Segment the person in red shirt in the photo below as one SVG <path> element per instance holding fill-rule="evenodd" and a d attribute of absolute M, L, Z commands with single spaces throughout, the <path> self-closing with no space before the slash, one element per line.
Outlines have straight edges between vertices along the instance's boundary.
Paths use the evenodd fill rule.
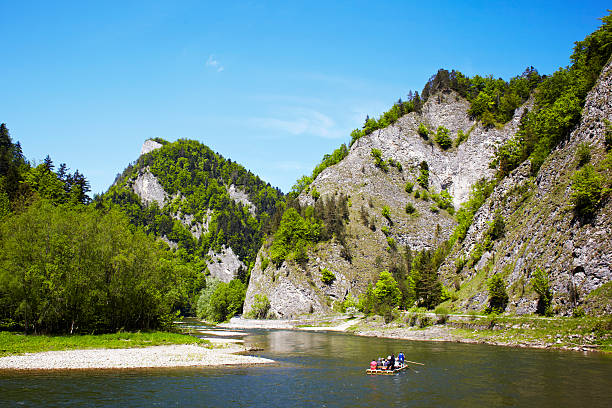
<path fill-rule="evenodd" d="M 370 364 L 370 369 L 372 370 L 376 370 L 377 368 L 377 363 L 376 359 L 373 359 Z"/>

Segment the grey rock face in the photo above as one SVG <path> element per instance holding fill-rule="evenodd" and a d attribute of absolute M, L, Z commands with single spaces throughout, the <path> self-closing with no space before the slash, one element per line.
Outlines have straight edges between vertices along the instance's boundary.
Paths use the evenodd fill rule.
<path fill-rule="evenodd" d="M 147 168 L 139 174 L 132 184 L 133 191 L 139 196 L 143 203 L 147 205 L 155 201 L 161 208 L 167 203 L 167 195 L 163 188 L 155 176 Z"/>
<path fill-rule="evenodd" d="M 223 247 L 221 253 L 216 253 L 209 251 L 208 255 L 212 261 L 207 264 L 208 270 L 213 277 L 227 283 L 234 279 L 238 270 L 240 267 L 245 268 L 244 263 L 240 261 L 237 255 L 233 251 L 231 247 Z"/>
<path fill-rule="evenodd" d="M 411 113 L 402 117 L 393 125 L 363 137 L 353 144 L 346 158 L 339 163 L 324 170 L 310 185 L 321 194 L 319 201 L 342 194 L 350 198 L 349 220 L 346 226 L 348 248 L 352 256 L 351 262 L 342 257 L 341 246 L 334 240 L 316 245 L 308 251 L 309 261 L 302 266 L 288 261 L 277 269 L 270 263 L 265 271 L 261 271 L 261 259 L 269 257 L 266 247 L 261 249 L 252 272 L 245 303 L 245 311 L 251 310 L 255 294 L 261 293 L 267 295 L 276 314 L 283 317 L 329 309 L 333 303 L 343 301 L 349 293 L 356 296 L 364 292 L 369 284 L 375 282 L 380 272 L 399 258 L 398 252 L 405 246 L 417 250 L 434 248 L 449 237 L 456 223 L 455 219 L 445 211 L 437 208 L 432 200 L 418 199 L 404 190 L 407 182 L 415 183 L 414 189 L 423 191 L 416 183 L 421 161 L 427 161 L 430 171 L 429 193 L 438 193 L 445 187 L 453 197 L 455 206 L 467 200 L 470 186 L 479 179 L 492 177 L 494 172 L 489 166 L 498 145 L 514 135 L 524 108 L 518 109 L 513 120 L 502 129 L 485 130 L 466 115 L 470 104 L 452 90 L 432 96 L 424 106 L 422 115 Z M 425 140 L 416 133 L 421 122 L 434 131 L 440 126 L 447 127 L 455 140 L 458 130 L 471 134 L 464 143 L 445 151 L 430 140 Z M 380 149 L 384 160 L 392 159 L 402 164 L 402 172 L 391 165 L 387 173 L 375 166 L 371 153 L 373 148 Z M 337 279 L 330 287 L 320 281 L 322 267 L 336 274 Z M 298 198 L 302 205 L 312 205 L 315 201 L 310 193 L 304 191 Z M 416 208 L 416 214 L 408 215 L 404 209 L 409 202 Z M 383 206 L 389 206 L 391 222 L 381 215 Z M 389 246 L 388 237 L 396 242 L 397 250 Z M 382 230 L 383 226 L 388 232 L 388 236 Z"/>
<path fill-rule="evenodd" d="M 142 155 L 141 156 L 157 149 L 163 147 L 163 145 L 159 143 L 152 140 L 146 140 L 143 144 L 140 155 Z"/>
<path fill-rule="evenodd" d="M 246 206 L 251 214 L 255 215 L 255 211 L 256 207 L 249 199 L 248 195 L 243 191 L 238 188 L 232 184 L 229 186 L 228 191 L 230 198 L 237 202 L 239 202 Z"/>
<path fill-rule="evenodd" d="M 508 310 L 519 314 L 536 312 L 537 297 L 531 285 L 532 274 L 537 267 L 548 272 L 554 294 L 553 302 L 557 311 L 569 314 L 577 305 L 590 309 L 589 293 L 611 280 L 612 248 L 612 207 L 609 199 L 603 202 L 592 220 L 581 219 L 573 213 L 571 202 L 571 176 L 577 169 L 576 151 L 579 144 L 586 143 L 591 147 L 592 163 L 596 168 L 605 156 L 604 136 L 606 131 L 604 119 L 612 118 L 612 67 L 609 63 L 604 69 L 598 81 L 587 97 L 580 124 L 571 134 L 569 140 L 562 144 L 549 156 L 536 177 L 530 177 L 530 165 L 528 161 L 515 170 L 497 186 L 493 193 L 476 214 L 472 225 L 462 245 L 447 261 L 441 269 L 448 285 L 457 278 L 454 261 L 460 257 L 469 257 L 478 243 L 482 243 L 487 230 L 496 213 L 502 215 L 506 223 L 506 232 L 504 238 L 494 243 L 493 249 L 487 255 L 489 262 L 479 262 L 475 268 L 467 268 L 458 275 L 462 285 L 471 281 L 472 292 L 486 293 L 486 279 L 494 274 L 501 274 L 507 284 L 510 301 Z M 464 302 L 463 307 L 473 309 L 482 309 L 487 305 L 488 297 L 478 296 Z M 608 305 L 608 313 L 612 313 L 612 305 Z"/>

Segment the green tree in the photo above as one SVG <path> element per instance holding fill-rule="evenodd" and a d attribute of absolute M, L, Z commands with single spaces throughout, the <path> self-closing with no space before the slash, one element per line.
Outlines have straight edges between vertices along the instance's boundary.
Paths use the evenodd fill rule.
<path fill-rule="evenodd" d="M 452 140 L 450 136 L 450 131 L 446 128 L 443 126 L 439 126 L 437 130 L 437 132 L 435 136 L 435 140 L 441 148 L 445 150 L 451 147 L 452 145 Z"/>
<path fill-rule="evenodd" d="M 593 215 L 600 200 L 602 191 L 602 182 L 601 177 L 595 170 L 592 165 L 587 164 L 573 174 L 572 178 L 571 193 L 571 201 L 577 214 L 587 216 Z"/>
<path fill-rule="evenodd" d="M 392 306 L 396 306 L 400 304 L 401 298 L 401 293 L 399 289 L 396 281 L 393 277 L 387 270 L 381 272 L 374 288 L 373 293 L 380 305 L 381 304 L 386 304 Z"/>
<path fill-rule="evenodd" d="M 537 307 L 537 313 L 541 315 L 552 316 L 552 309 L 551 305 L 553 297 L 552 288 L 551 290 L 549 278 L 547 273 L 538 267 L 533 274 L 531 282 L 534 290 L 539 296 Z"/>
<path fill-rule="evenodd" d="M 506 291 L 506 286 L 504 281 L 500 275 L 496 274 L 488 280 L 489 304 L 488 311 L 490 312 L 501 313 L 505 310 L 509 299 L 508 295 Z"/>

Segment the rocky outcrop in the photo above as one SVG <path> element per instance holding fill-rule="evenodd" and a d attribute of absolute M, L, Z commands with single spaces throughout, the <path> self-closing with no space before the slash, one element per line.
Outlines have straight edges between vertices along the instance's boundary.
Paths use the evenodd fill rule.
<path fill-rule="evenodd" d="M 606 155 L 604 141 L 606 130 L 605 119 L 612 118 L 612 65 L 607 64 L 598 81 L 587 97 L 581 121 L 568 140 L 562 144 L 549 156 L 536 177 L 531 177 L 529 162 L 523 164 L 502 181 L 477 213 L 464 241 L 441 269 L 448 285 L 461 285 L 459 306 L 463 309 L 482 310 L 488 303 L 486 280 L 494 274 L 500 274 L 505 280 L 510 300 L 507 310 L 519 314 L 535 312 L 538 298 L 531 285 L 532 274 L 537 267 L 549 273 L 554 294 L 553 302 L 555 311 L 568 314 L 579 305 L 588 310 L 593 297 L 588 295 L 611 280 L 612 248 L 612 206 L 609 199 L 600 205 L 593 219 L 586 220 L 574 215 L 571 203 L 571 176 L 578 168 L 576 153 L 579 144 L 589 144 L 591 151 L 591 162 L 595 167 L 599 166 Z M 455 265 L 458 259 L 468 259 L 482 242 L 491 222 L 497 213 L 505 219 L 505 236 L 494 243 L 493 248 L 484 254 L 474 267 L 460 269 Z M 608 299 L 609 310 L 612 314 L 612 306 Z"/>
<path fill-rule="evenodd" d="M 238 188 L 233 184 L 229 186 L 228 191 L 230 198 L 237 202 L 241 203 L 248 208 L 249 212 L 253 215 L 257 214 L 256 213 L 256 208 L 254 204 L 249 200 L 248 194 Z"/>
<path fill-rule="evenodd" d="M 337 164 L 326 169 L 313 181 L 308 192 L 303 192 L 298 198 L 303 205 L 314 205 L 313 191 L 320 193 L 319 201 L 345 194 L 349 199 L 349 219 L 346 226 L 349 261 L 335 240 L 318 244 L 308 251 L 308 262 L 300 265 L 287 260 L 278 270 L 271 263 L 262 271 L 261 260 L 270 257 L 265 246 L 260 250 L 257 261 L 253 269 L 245 303 L 245 311 L 250 310 L 255 294 L 265 294 L 269 299 L 273 310 L 278 316 L 287 317 L 309 312 L 329 309 L 335 301 L 342 301 L 349 293 L 356 296 L 364 292 L 369 284 L 376 280 L 380 272 L 398 259 L 398 253 L 405 245 L 412 250 L 433 249 L 449 237 L 456 223 L 452 215 L 438 207 L 430 198 L 425 200 L 405 191 L 406 182 L 414 183 L 414 190 L 424 191 L 416 182 L 419 175 L 419 166 L 422 161 L 428 162 L 430 181 L 427 196 L 445 189 L 452 195 L 455 206 L 467 200 L 471 185 L 481 178 L 491 178 L 495 171 L 489 168 L 497 146 L 515 134 L 524 108 L 517 109 L 513 119 L 501 129 L 486 129 L 473 121 L 467 113 L 470 104 L 453 91 L 445 91 L 432 96 L 424 106 L 421 114 L 414 112 L 403 116 L 393 125 L 363 137 L 353 144 L 347 156 Z M 458 146 L 444 151 L 431 140 L 420 137 L 417 130 L 421 122 L 434 132 L 438 126 L 446 126 L 455 140 L 459 131 L 469 134 L 469 138 Z M 372 149 L 380 149 L 384 161 L 391 159 L 402 166 L 390 166 L 386 172 L 376 166 L 372 154 Z M 328 286 L 321 281 L 321 272 L 324 267 L 336 275 L 336 281 Z M 410 203 L 417 211 L 409 215 L 405 208 Z M 388 219 L 382 215 L 383 206 L 391 210 Z M 395 248 L 388 243 L 395 241 Z"/>
<path fill-rule="evenodd" d="M 241 268 L 246 268 L 245 264 L 241 262 L 237 255 L 233 251 L 231 247 L 223 247 L 220 253 L 215 253 L 211 250 L 208 255 L 211 261 L 207 263 L 207 266 L 211 276 L 224 282 L 229 282 L 236 277 L 237 272 Z"/>
<path fill-rule="evenodd" d="M 138 195 L 143 203 L 147 205 L 151 204 L 152 202 L 156 202 L 161 208 L 165 205 L 169 197 L 155 176 L 150 172 L 148 168 L 145 168 L 144 171 L 139 172 L 138 177 L 133 181 L 132 188 L 134 192 Z"/>
<path fill-rule="evenodd" d="M 144 142 L 141 151 L 140 155 L 142 156 L 143 155 L 160 148 L 164 146 L 163 145 L 155 141 L 149 139 Z"/>

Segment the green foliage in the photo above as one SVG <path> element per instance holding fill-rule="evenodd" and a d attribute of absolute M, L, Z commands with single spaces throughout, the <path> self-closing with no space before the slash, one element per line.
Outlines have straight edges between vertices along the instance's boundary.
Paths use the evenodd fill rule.
<path fill-rule="evenodd" d="M 506 291 L 506 286 L 504 281 L 500 275 L 496 274 L 491 277 L 488 282 L 489 302 L 489 306 L 487 310 L 488 313 L 502 313 L 506 308 L 509 299 L 508 295 Z"/>
<path fill-rule="evenodd" d="M 68 335 L 64 336 L 52 335 L 43 335 L 25 336 L 20 334 L 5 332 L 0 332 L 0 356 L 42 352 L 57 350 L 78 350 L 103 348 L 107 349 L 136 348 L 177 344 L 189 344 L 210 345 L 209 341 L 190 335 L 176 333 L 155 331 L 139 332 L 127 332 L 123 331 L 118 333 L 90 335 Z"/>
<path fill-rule="evenodd" d="M 420 191 L 418 190 L 416 190 L 414 196 L 416 199 L 420 198 Z"/>
<path fill-rule="evenodd" d="M 381 213 L 383 217 L 390 221 L 390 207 L 386 205 L 383 205 Z"/>
<path fill-rule="evenodd" d="M 489 224 L 489 228 L 485 234 L 489 237 L 491 241 L 493 241 L 503 237 L 505 232 L 505 223 L 504 219 L 499 210 L 495 213 L 494 218 Z"/>
<path fill-rule="evenodd" d="M 532 276 L 531 282 L 534 290 L 539 296 L 537 308 L 537 313 L 543 315 L 550 316 L 553 314 L 551 305 L 553 297 L 552 288 L 551 290 L 549 278 L 547 273 L 538 267 L 534 272 Z"/>
<path fill-rule="evenodd" d="M 198 300 L 197 315 L 199 318 L 214 322 L 221 322 L 226 320 L 237 314 L 241 313 L 246 293 L 246 285 L 239 280 L 235 279 L 227 283 L 211 279 L 207 281 L 207 287 L 202 291 Z"/>
<path fill-rule="evenodd" d="M 437 316 L 438 320 L 437 324 L 443 324 L 447 322 L 449 315 L 449 309 L 443 306 L 437 306 L 434 311 L 434 312 Z"/>
<path fill-rule="evenodd" d="M 432 194 L 432 198 L 436 203 L 439 208 L 445 210 L 450 214 L 454 214 L 453 198 L 446 190 L 442 190 L 439 194 Z"/>
<path fill-rule="evenodd" d="M 269 264 L 270 260 L 269 258 L 263 257 L 261 263 L 261 270 L 264 271 L 266 270 Z"/>
<path fill-rule="evenodd" d="M 397 248 L 396 242 L 394 238 L 389 236 L 389 237 L 386 238 L 387 242 L 388 245 L 391 250 L 396 250 Z"/>
<path fill-rule="evenodd" d="M 604 117 L 605 133 L 604 140 L 606 151 L 610 151 L 612 148 L 612 122 Z"/>
<path fill-rule="evenodd" d="M 318 165 L 314 168 L 310 177 L 305 175 L 300 178 L 293 187 L 291 194 L 295 197 L 299 195 L 303 190 L 307 188 L 316 177 L 324 170 L 329 167 L 338 163 L 348 155 L 348 149 L 346 144 L 342 144 L 339 148 L 335 149 L 331 154 L 326 154 Z"/>
<path fill-rule="evenodd" d="M 362 129 L 356 129 L 351 132 L 351 146 L 359 139 L 364 136 L 370 134 L 376 130 L 384 128 L 395 123 L 399 118 L 408 113 L 420 110 L 422 103 L 417 91 L 416 93 L 409 92 L 407 101 L 398 100 L 389 111 L 384 113 L 377 119 L 366 117 L 365 122 Z"/>
<path fill-rule="evenodd" d="M 457 147 L 462 143 L 468 139 L 469 135 L 470 132 L 464 132 L 463 130 L 459 130 L 457 134 L 457 137 L 455 141 L 455 146 Z"/>
<path fill-rule="evenodd" d="M 313 198 L 315 201 L 319 199 L 321 195 L 315 187 L 314 186 L 311 190 L 311 194 Z"/>
<path fill-rule="evenodd" d="M 91 207 L 73 209 L 66 207 L 56 207 L 43 199 L 35 202 L 23 212 L 6 217 L 0 226 L 0 320 L 16 321 L 27 332 L 101 332 L 162 327 L 170 322 L 176 309 L 188 312 L 194 305 L 196 295 L 204 284 L 201 272 L 174 259 L 150 237 L 129 225 L 127 218 L 116 210 L 101 212 Z"/>
<path fill-rule="evenodd" d="M 458 239 L 460 243 L 464 240 L 468 230 L 472 223 L 474 215 L 482 205 L 492 192 L 496 184 L 496 181 L 486 181 L 485 179 L 481 179 L 472 186 L 468 201 L 462 204 L 460 208 L 456 213 L 456 217 L 458 224 L 451 237 L 451 243 L 455 243 Z"/>
<path fill-rule="evenodd" d="M 583 40 L 575 43 L 574 51 L 571 57 L 572 65 L 567 68 L 562 68 L 538 84 L 534 109 L 523 114 L 517 135 L 498 150 L 496 162 L 499 166 L 500 176 L 504 176 L 529 157 L 532 173 L 535 175 L 551 150 L 560 142 L 565 139 L 580 119 L 582 109 L 588 92 L 593 86 L 603 67 L 609 59 L 612 51 L 609 42 L 612 35 L 612 13 L 602 19 L 602 26 Z"/>
<path fill-rule="evenodd" d="M 414 183 L 412 182 L 407 182 L 405 186 L 405 190 L 407 193 L 411 193 L 413 191 Z"/>
<path fill-rule="evenodd" d="M 419 170 L 420 173 L 418 179 L 417 177 L 417 182 L 422 188 L 427 189 L 429 185 L 429 167 L 426 161 L 423 161 L 420 163 Z"/>
<path fill-rule="evenodd" d="M 576 214 L 583 216 L 589 216 L 593 215 L 600 200 L 602 192 L 602 180 L 600 175 L 595 170 L 592 165 L 587 164 L 572 175 L 571 196 L 571 200 Z"/>
<path fill-rule="evenodd" d="M 390 230 L 388 226 L 383 226 L 381 229 L 381 230 L 387 237 L 390 233 Z"/>
<path fill-rule="evenodd" d="M 330 271 L 326 268 L 321 269 L 321 280 L 324 284 L 329 285 L 331 285 L 336 279 L 336 277 L 334 273 Z"/>
<path fill-rule="evenodd" d="M 266 295 L 256 294 L 254 298 L 254 302 L 251 310 L 247 315 L 248 318 L 261 319 L 265 319 L 269 317 L 271 305 L 269 300 Z"/>
<path fill-rule="evenodd" d="M 386 172 L 388 171 L 388 166 L 386 162 L 382 159 L 382 153 L 380 149 L 373 148 L 372 150 L 371 148 L 371 156 L 373 157 L 375 164 L 375 166 Z"/>
<path fill-rule="evenodd" d="M 316 242 L 319 238 L 321 227 L 319 223 L 312 217 L 308 219 L 303 219 L 295 208 L 289 208 L 283 214 L 280 225 L 274 236 L 274 241 L 270 250 L 271 260 L 275 265 L 280 266 L 291 253 L 296 261 L 304 261 L 306 247 L 311 243 Z"/>
<path fill-rule="evenodd" d="M 417 132 L 423 139 L 427 140 L 429 135 L 429 131 L 425 124 L 421 122 L 419 124 Z"/>
<path fill-rule="evenodd" d="M 373 293 L 379 305 L 386 304 L 393 307 L 399 305 L 401 300 L 401 293 L 398 287 L 398 284 L 391 274 L 386 270 L 381 272 L 374 288 Z"/>
<path fill-rule="evenodd" d="M 580 143 L 577 148 L 576 153 L 576 157 L 578 165 L 578 166 L 582 166 L 590 162 L 591 158 L 591 149 L 589 144 L 585 143 Z"/>
<path fill-rule="evenodd" d="M 412 203 L 407 203 L 405 207 L 405 210 L 407 214 L 414 214 L 416 211 L 416 209 Z"/>
<path fill-rule="evenodd" d="M 437 132 L 434 139 L 437 144 L 443 149 L 445 150 L 451 147 L 452 145 L 452 140 L 450 136 L 450 131 L 446 128 L 443 126 L 439 126 L 437 130 Z"/>
<path fill-rule="evenodd" d="M 142 227 L 147 233 L 165 237 L 178 245 L 176 254 L 196 264 L 204 262 L 210 250 L 220 252 L 223 247 L 230 247 L 246 265 L 252 265 L 263 241 L 263 237 L 279 224 L 284 204 L 284 196 L 279 190 L 272 187 L 237 163 L 226 159 L 197 141 L 177 140 L 140 157 L 134 165 L 130 165 L 103 196 L 96 198 L 95 205 L 100 208 L 116 207 L 128 215 L 133 224 Z M 132 191 L 131 184 L 146 168 L 156 177 L 166 193 L 175 198 L 161 208 L 155 203 L 145 206 Z M 193 217 L 193 223 L 208 224 L 208 232 L 196 240 L 188 227 L 172 216 L 178 213 Z M 228 189 L 231 184 L 246 194 L 253 207 L 249 208 L 231 198 Z"/>

